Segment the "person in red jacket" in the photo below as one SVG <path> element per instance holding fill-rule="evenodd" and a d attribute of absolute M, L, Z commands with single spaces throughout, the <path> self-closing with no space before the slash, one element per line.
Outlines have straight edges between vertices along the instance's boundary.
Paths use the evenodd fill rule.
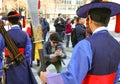
<path fill-rule="evenodd" d="M 65 31 L 66 35 L 66 47 L 69 47 L 69 43 L 72 30 L 72 27 L 70 18 L 69 17 L 66 21 L 66 27 Z"/>

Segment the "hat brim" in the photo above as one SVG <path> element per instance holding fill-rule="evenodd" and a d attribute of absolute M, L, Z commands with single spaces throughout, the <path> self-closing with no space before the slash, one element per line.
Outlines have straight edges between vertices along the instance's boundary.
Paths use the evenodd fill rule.
<path fill-rule="evenodd" d="M 24 18 L 24 16 L 11 16 L 14 17 L 18 17 L 20 19 Z M 7 19 L 11 17 L 3 17 L 2 20 L 9 20 Z"/>
<path fill-rule="evenodd" d="M 90 9 L 97 8 L 109 8 L 111 11 L 111 15 L 109 16 L 113 16 L 118 14 L 119 12 L 120 14 L 120 4 L 119 4 L 112 2 L 101 2 L 97 3 L 93 3 L 87 4 L 78 8 L 77 11 L 77 15 L 81 17 L 86 18 L 87 13 Z"/>

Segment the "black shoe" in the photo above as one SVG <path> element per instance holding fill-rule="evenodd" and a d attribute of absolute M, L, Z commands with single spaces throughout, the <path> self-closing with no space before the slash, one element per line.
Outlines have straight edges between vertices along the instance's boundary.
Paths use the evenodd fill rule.
<path fill-rule="evenodd" d="M 41 65 L 40 64 L 40 60 L 37 60 L 37 66 Z"/>

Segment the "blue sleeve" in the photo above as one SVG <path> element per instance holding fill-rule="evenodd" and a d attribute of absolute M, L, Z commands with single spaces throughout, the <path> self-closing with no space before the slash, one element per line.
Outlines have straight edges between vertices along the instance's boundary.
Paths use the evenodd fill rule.
<path fill-rule="evenodd" d="M 3 57 L 1 56 L 3 56 L 1 52 L 0 57 L 0 68 L 2 68 L 3 64 L 2 63 Z M 0 76 L 2 76 L 3 70 L 0 70 Z"/>
<path fill-rule="evenodd" d="M 67 71 L 63 71 L 61 74 L 64 81 L 64 84 L 81 84 L 82 82 L 82 81 L 86 75 L 88 71 L 89 70 L 91 69 L 92 57 L 92 52 L 91 47 L 89 41 L 85 40 L 83 40 L 79 42 L 75 47 L 73 51 L 72 56 L 67 69 L 68 69 Z"/>
<path fill-rule="evenodd" d="M 0 68 L 2 68 L 3 64 L 2 65 L 3 58 L 3 54 L 2 54 L 4 50 L 5 46 L 3 37 L 2 37 L 0 33 Z M 3 71 L 1 69 L 0 72 L 0 76 L 2 76 Z"/>
<path fill-rule="evenodd" d="M 27 34 L 27 39 L 25 49 L 25 59 L 29 62 L 27 63 L 31 64 L 31 58 L 32 46 L 31 41 L 28 35 Z"/>
<path fill-rule="evenodd" d="M 117 73 L 115 79 L 114 84 L 117 84 L 118 80 L 119 82 L 120 74 L 120 64 L 119 62 Z"/>
<path fill-rule="evenodd" d="M 47 80 L 47 84 L 65 84 L 63 80 L 61 75 L 59 74 L 54 73 L 50 73 L 49 75 L 48 73 L 46 80 Z M 58 83 L 58 81 L 59 81 L 59 82 Z"/>
<path fill-rule="evenodd" d="M 120 74 L 120 63 L 119 63 L 117 72 L 114 82 L 114 84 L 117 84 L 118 80 L 119 82 Z M 120 41 L 118 41 L 119 43 L 120 45 Z"/>

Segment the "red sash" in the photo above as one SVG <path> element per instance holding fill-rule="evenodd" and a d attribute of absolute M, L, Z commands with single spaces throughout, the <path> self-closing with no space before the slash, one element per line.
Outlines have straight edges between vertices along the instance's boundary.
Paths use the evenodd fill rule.
<path fill-rule="evenodd" d="M 9 53 L 6 47 L 5 49 L 5 56 L 9 56 Z M 24 54 L 24 48 L 18 48 L 19 51 L 23 54 Z"/>
<path fill-rule="evenodd" d="M 106 75 L 96 75 L 88 74 L 83 81 L 82 84 L 114 84 L 114 80 L 116 75 L 115 71 L 114 73 Z"/>

